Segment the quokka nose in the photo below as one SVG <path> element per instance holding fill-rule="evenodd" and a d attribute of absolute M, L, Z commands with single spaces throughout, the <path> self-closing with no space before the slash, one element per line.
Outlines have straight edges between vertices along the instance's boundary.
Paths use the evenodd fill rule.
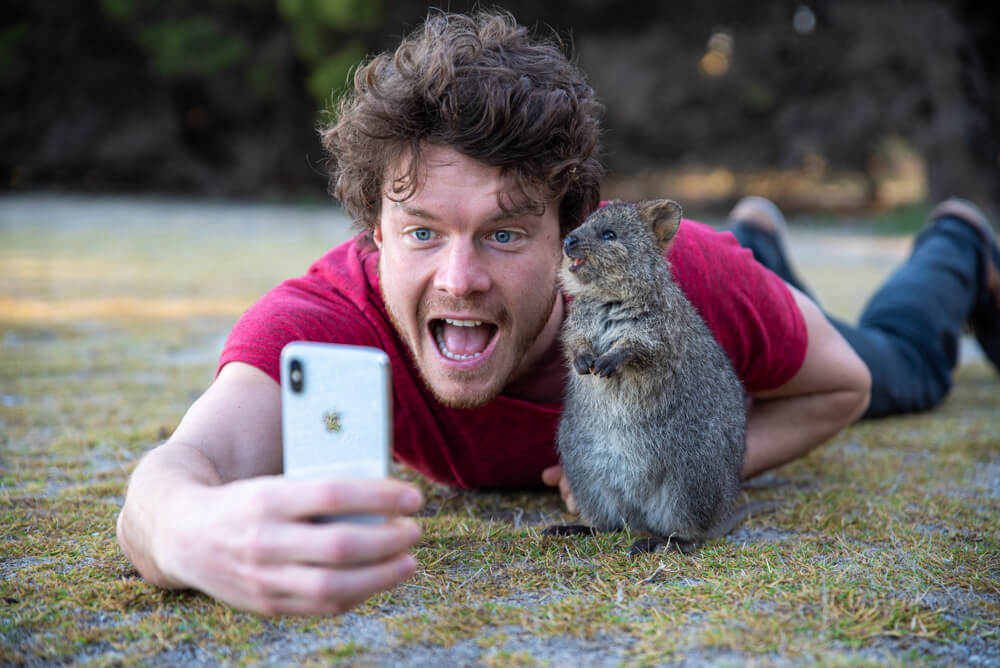
<path fill-rule="evenodd" d="M 579 242 L 578 238 L 573 235 L 568 235 L 564 240 L 563 246 L 565 251 L 568 251 L 576 248 Z"/>

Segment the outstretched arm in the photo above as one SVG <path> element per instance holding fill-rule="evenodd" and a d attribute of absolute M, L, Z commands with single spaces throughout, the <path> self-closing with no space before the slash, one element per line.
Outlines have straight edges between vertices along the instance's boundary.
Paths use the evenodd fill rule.
<path fill-rule="evenodd" d="M 805 295 L 789 285 L 806 324 L 808 337 L 807 352 L 802 366 L 792 379 L 776 389 L 754 394 L 748 417 L 746 449 L 742 474 L 745 479 L 803 456 L 858 419 L 867 408 L 870 396 L 871 377 L 867 367 L 814 303 Z"/>
<path fill-rule="evenodd" d="M 276 382 L 258 369 L 241 363 L 226 364 L 213 385 L 191 407 L 170 439 L 143 457 L 131 478 L 117 528 L 120 546 L 139 571 L 150 583 L 169 588 L 193 587 L 237 607 L 265 614 L 322 614 L 343 612 L 377 592 L 393 587 L 413 574 L 416 564 L 407 551 L 421 536 L 417 523 L 396 516 L 417 510 L 422 502 L 418 489 L 398 481 L 294 481 L 275 475 L 281 471 L 280 392 Z M 313 524 L 310 517 L 344 513 L 371 513 L 395 517 L 378 526 L 347 523 Z"/>

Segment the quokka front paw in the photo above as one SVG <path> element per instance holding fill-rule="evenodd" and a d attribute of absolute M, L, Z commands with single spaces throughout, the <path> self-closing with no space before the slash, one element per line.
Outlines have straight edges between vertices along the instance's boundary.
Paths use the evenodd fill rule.
<path fill-rule="evenodd" d="M 628 358 L 628 354 L 621 350 L 617 349 L 604 353 L 593 361 L 592 366 L 592 373 L 600 377 L 609 378 L 615 375 L 620 367 Z"/>
<path fill-rule="evenodd" d="M 586 353 L 581 353 L 574 357 L 573 364 L 575 371 L 580 375 L 590 374 L 594 363 L 594 355 Z"/>

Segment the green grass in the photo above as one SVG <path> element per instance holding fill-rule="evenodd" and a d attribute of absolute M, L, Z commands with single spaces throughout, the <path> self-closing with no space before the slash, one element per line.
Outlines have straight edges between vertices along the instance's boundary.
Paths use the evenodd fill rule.
<path fill-rule="evenodd" d="M 812 216 L 797 216 L 792 222 L 796 228 L 817 231 L 827 231 L 832 229 L 847 230 L 861 229 L 866 234 L 877 237 L 903 235 L 914 235 L 926 224 L 928 215 L 933 208 L 925 203 L 902 206 L 865 216 L 837 216 L 833 214 L 819 214 Z"/>
<path fill-rule="evenodd" d="M 555 494 L 540 492 L 461 492 L 429 483 L 400 468 L 395 473 L 422 486 L 429 501 L 420 518 L 425 534 L 415 551 L 421 565 L 412 581 L 339 618 L 266 619 L 227 608 L 195 592 L 169 592 L 146 585 L 116 547 L 113 528 L 129 473 L 142 453 L 168 436 L 185 410 L 211 379 L 220 339 L 237 315 L 227 304 L 248 304 L 272 283 L 305 267 L 329 242 L 312 240 L 325 228 L 293 219 L 257 225 L 240 259 L 233 251 L 230 222 L 167 229 L 145 223 L 104 225 L 97 221 L 71 235 L 55 221 L 11 222 L 0 208 L 0 431 L 0 664 L 78 662 L 86 665 L 219 663 L 315 665 L 479 662 L 488 666 L 657 664 L 681 660 L 720 665 L 948 665 L 1000 642 L 1000 398 L 996 374 L 980 360 L 961 366 L 951 398 L 932 413 L 859 424 L 804 459 L 766 477 L 747 496 L 785 502 L 778 511 L 753 518 L 726 540 L 713 542 L 694 555 L 658 554 L 629 558 L 629 535 L 553 539 L 540 533 L 546 525 L 567 519 Z M 188 314 L 104 310 L 88 318 L 65 305 L 118 297 L 124 289 L 151 300 L 210 299 Z M 85 288 L 69 268 L 90 267 Z M 286 245 L 279 262 L 266 258 L 279 241 Z M 185 257 L 181 272 L 169 258 Z M 199 294 L 191 286 L 212 283 Z M 31 299 L 42 307 L 22 308 Z"/>

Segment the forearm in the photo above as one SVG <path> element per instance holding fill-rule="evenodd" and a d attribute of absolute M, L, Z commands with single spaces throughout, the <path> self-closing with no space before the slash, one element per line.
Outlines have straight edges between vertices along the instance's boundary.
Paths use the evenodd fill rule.
<path fill-rule="evenodd" d="M 162 544 L 163 533 L 179 525 L 174 518 L 183 514 L 192 501 L 210 487 L 219 485 L 222 481 L 211 461 L 200 451 L 190 446 L 169 442 L 149 452 L 141 461 L 131 476 L 124 504 L 117 521 L 117 536 L 120 547 L 142 576 L 151 583 L 162 587 L 181 588 L 189 585 L 164 572 L 161 567 L 162 554 L 158 553 L 157 546 Z"/>
<path fill-rule="evenodd" d="M 758 400 L 753 403 L 748 415 L 746 446 L 742 475 L 747 478 L 776 467 L 803 456 L 828 440 L 860 417 L 867 405 L 868 396 L 865 388 L 853 388 L 808 395 Z"/>
<path fill-rule="evenodd" d="M 132 475 L 117 528 L 120 547 L 148 582 L 166 588 L 195 588 L 239 608 L 266 614 L 328 614 L 342 612 L 380 591 L 396 585 L 412 575 L 417 564 L 408 551 L 421 537 L 418 524 L 399 515 L 415 512 L 423 502 L 419 490 L 397 480 L 290 480 L 281 475 L 280 386 L 263 372 L 247 365 L 232 363 L 225 366 L 214 383 L 189 410 L 169 441 L 145 456 Z M 373 526 L 342 522 L 319 525 L 310 520 L 320 515 L 384 515 L 388 521 Z"/>

